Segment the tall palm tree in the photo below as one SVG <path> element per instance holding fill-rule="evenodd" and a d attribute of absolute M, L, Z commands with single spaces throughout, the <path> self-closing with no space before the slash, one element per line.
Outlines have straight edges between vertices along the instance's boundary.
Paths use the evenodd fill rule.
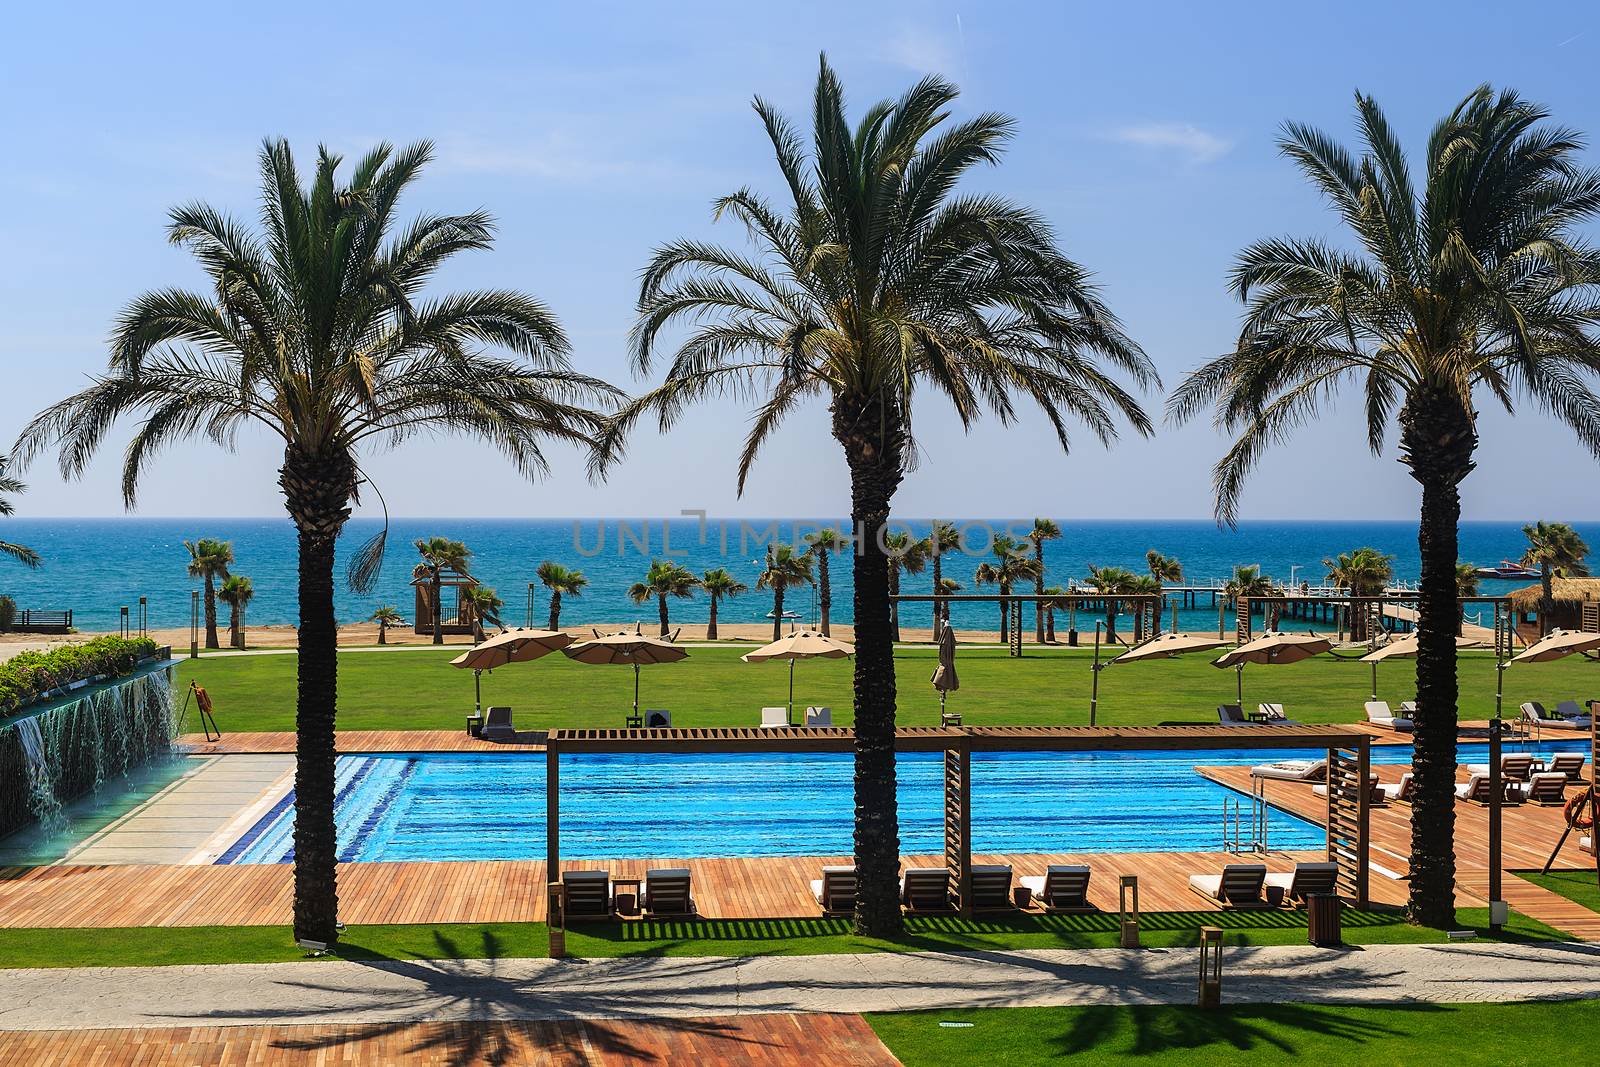
<path fill-rule="evenodd" d="M 770 589 L 774 595 L 773 620 L 773 641 L 781 639 L 785 596 L 788 590 L 811 584 L 813 580 L 810 556 L 794 552 L 793 546 L 785 544 L 768 544 L 765 565 L 757 578 L 756 589 Z"/>
<path fill-rule="evenodd" d="M 443 645 L 442 620 L 442 581 L 446 570 L 462 575 L 467 574 L 472 552 L 463 542 L 439 536 L 415 540 L 414 545 L 422 560 L 413 569 L 413 580 L 423 579 L 427 580 L 432 629 L 432 644 Z"/>
<path fill-rule="evenodd" d="M 825 636 L 831 636 L 830 616 L 831 608 L 830 556 L 845 547 L 846 543 L 839 531 L 830 527 L 819 530 L 807 536 L 808 547 L 807 551 L 816 561 L 820 631 Z"/>
<path fill-rule="evenodd" d="M 261 151 L 262 199 L 260 231 L 200 203 L 173 210 L 168 236 L 195 255 L 212 283 L 204 292 L 157 290 L 130 303 L 114 331 L 109 372 L 87 389 L 43 412 L 23 431 L 14 454 L 26 459 L 57 443 L 64 474 L 80 474 L 119 416 L 141 416 L 123 463 L 123 493 L 130 506 L 148 465 L 163 446 L 199 435 L 229 448 L 245 425 L 264 429 L 284 445 L 279 481 L 299 539 L 294 934 L 328 944 L 338 939 L 334 802 L 337 684 L 334 549 L 363 479 L 361 453 L 420 433 L 462 432 L 487 440 L 530 479 L 549 470 L 544 448 L 548 439 L 588 446 L 607 422 L 595 407 L 615 404 L 616 390 L 569 368 L 566 338 L 551 311 L 531 297 L 503 289 L 430 297 L 423 291 L 438 268 L 457 253 L 491 247 L 493 224 L 487 214 L 425 215 L 401 225 L 395 207 L 432 155 L 426 142 L 397 152 L 383 144 L 364 156 L 344 180 L 339 157 L 323 150 L 304 186 L 287 143 L 270 140 Z M 385 543 L 381 533 L 354 554 L 347 577 L 357 591 L 371 588 Z"/>
<path fill-rule="evenodd" d="M 659 620 L 659 635 L 666 638 L 670 632 L 668 598 L 686 599 L 692 596 L 699 583 L 698 579 L 684 567 L 669 560 L 652 560 L 644 579 L 629 587 L 627 595 L 635 604 L 641 604 L 653 598 L 657 600 Z"/>
<path fill-rule="evenodd" d="M 1393 577 L 1393 556 L 1370 547 L 1363 547 L 1322 561 L 1327 572 L 1326 579 L 1353 597 L 1369 597 L 1382 595 Z M 1351 604 L 1349 611 L 1351 639 L 1355 641 L 1368 640 L 1370 612 L 1366 604 Z"/>
<path fill-rule="evenodd" d="M 1106 641 L 1117 642 L 1116 621 L 1120 606 L 1119 594 L 1126 595 L 1134 592 L 1139 576 L 1125 568 L 1113 566 L 1102 567 L 1090 564 L 1085 584 L 1102 598 L 1105 612 Z"/>
<path fill-rule="evenodd" d="M 1046 570 L 1043 551 L 1044 542 L 1061 538 L 1062 530 L 1055 520 L 1047 518 L 1034 518 L 1032 529 L 1025 536 L 1025 540 L 1033 546 L 1035 561 L 1037 565 L 1037 573 L 1034 577 L 1035 594 L 1042 597 L 1044 589 L 1044 577 Z M 1042 644 L 1045 640 L 1045 608 L 1042 600 L 1035 600 L 1036 624 L 1036 641 Z"/>
<path fill-rule="evenodd" d="M 182 543 L 191 555 L 186 569 L 190 577 L 202 579 L 204 584 L 203 594 L 205 629 L 205 649 L 221 648 L 217 629 L 216 582 L 229 577 L 229 567 L 234 561 L 231 542 L 206 537 L 193 542 L 186 540 Z"/>
<path fill-rule="evenodd" d="M 946 553 L 958 551 L 962 544 L 960 530 L 952 523 L 942 520 L 933 520 L 928 538 L 932 571 L 932 586 L 935 593 L 943 593 L 946 580 L 942 571 L 942 558 Z M 933 632 L 937 634 L 939 621 L 948 622 L 950 605 L 946 602 L 935 601 L 933 605 Z M 957 591 L 962 587 L 957 583 L 951 582 Z"/>
<path fill-rule="evenodd" d="M 980 563 L 974 574 L 974 585 L 996 585 L 998 593 L 1003 597 L 1011 594 L 1014 583 L 1019 581 L 1036 580 L 1044 573 L 1042 561 L 1026 556 L 1026 545 L 1004 534 L 996 534 L 992 540 L 991 551 L 996 559 Z M 1011 605 L 1002 599 L 999 603 L 1000 641 L 1004 643 L 1008 640 Z"/>
<path fill-rule="evenodd" d="M 482 642 L 486 637 L 485 625 L 503 628 L 501 613 L 505 605 L 492 586 L 475 585 L 462 590 L 463 608 L 469 619 L 473 629 L 475 642 Z"/>
<path fill-rule="evenodd" d="M 1523 526 L 1523 532 L 1528 541 L 1528 547 L 1521 560 L 1524 566 L 1538 566 L 1541 578 L 1541 595 L 1539 609 L 1539 632 L 1542 637 L 1550 632 L 1550 621 L 1554 608 L 1553 577 L 1585 577 L 1590 573 L 1586 563 L 1589 547 L 1580 535 L 1567 523 L 1541 521 Z"/>
<path fill-rule="evenodd" d="M 241 650 L 245 648 L 243 625 L 246 610 L 254 595 L 253 583 L 249 577 L 231 574 L 223 583 L 217 595 L 219 599 L 230 607 L 230 647 Z"/>
<path fill-rule="evenodd" d="M 41 558 L 37 552 L 26 546 L 0 539 L 0 554 L 11 558 L 31 568 L 40 566 Z M 6 457 L 0 456 L 0 494 L 20 494 L 27 488 L 21 481 L 7 474 L 6 469 L 10 459 Z M 4 496 L 0 495 L 0 516 L 11 516 L 14 512 L 14 507 L 11 501 Z"/>
<path fill-rule="evenodd" d="M 1600 348 L 1590 328 L 1600 315 L 1600 257 L 1582 240 L 1582 226 L 1600 210 L 1600 174 L 1581 165 L 1582 141 L 1573 133 L 1544 123 L 1548 113 L 1507 90 L 1496 95 L 1487 85 L 1476 90 L 1435 126 L 1416 174 L 1377 103 L 1358 93 L 1355 106 L 1364 149 L 1358 157 L 1317 129 L 1286 125 L 1280 148 L 1334 207 L 1354 237 L 1356 252 L 1316 239 L 1272 238 L 1241 252 L 1231 282 L 1247 311 L 1235 350 L 1202 365 L 1173 395 L 1168 408 L 1179 421 L 1214 405 L 1218 425 L 1239 435 L 1215 469 L 1218 518 L 1233 521 L 1245 479 L 1265 449 L 1324 412 L 1343 384 L 1361 390 L 1370 445 L 1377 452 L 1397 421 L 1401 459 L 1421 488 L 1419 637 L 1409 918 L 1424 925 L 1449 927 L 1454 921 L 1454 795 L 1457 725 L 1455 574 L 1461 481 L 1472 471 L 1478 441 L 1475 393 L 1509 409 L 1518 391 L 1564 420 L 1588 449 L 1600 453 L 1600 402 L 1586 381 L 1600 363 Z"/>
<path fill-rule="evenodd" d="M 627 406 L 602 444 L 599 465 L 614 461 L 631 426 L 647 414 L 669 429 L 690 405 L 706 397 L 764 395 L 740 457 L 741 490 L 761 449 L 786 416 L 814 397 L 824 401 L 850 473 L 855 637 L 854 687 L 856 822 L 855 858 L 860 877 L 856 926 L 862 933 L 892 935 L 902 928 L 898 896 L 899 847 L 894 754 L 896 696 L 887 556 L 880 539 L 913 450 L 912 397 L 920 387 L 946 396 L 964 427 L 991 409 L 1005 424 L 1013 421 L 1015 396 L 1040 405 L 1064 449 L 1068 418 L 1080 420 L 1103 442 L 1115 438 L 1118 413 L 1142 434 L 1151 432 L 1147 415 L 1101 362 L 1144 386 L 1159 382 L 1152 363 L 1124 334 L 1082 267 L 1062 255 L 1043 217 L 992 194 L 954 195 L 965 171 L 998 160 L 1013 123 L 996 113 L 949 123 L 956 87 L 937 77 L 925 77 L 896 101 L 874 104 L 852 131 L 846 117 L 841 84 L 824 57 L 816 85 L 811 151 L 793 125 L 762 99 L 755 102 L 783 179 L 783 208 L 746 188 L 718 200 L 716 211 L 740 221 L 758 252 L 753 256 L 690 239 L 664 245 L 644 271 L 633 343 L 636 366 L 645 373 L 658 357 L 663 332 L 679 341 L 664 383 Z"/>
<path fill-rule="evenodd" d="M 378 624 L 378 636 L 377 643 L 382 646 L 387 644 L 386 636 L 388 628 L 404 625 L 405 621 L 399 609 L 392 605 L 383 605 L 375 609 L 369 620 Z"/>
<path fill-rule="evenodd" d="M 1146 554 L 1146 563 L 1151 577 L 1155 579 L 1158 587 L 1155 592 L 1163 595 L 1166 583 L 1182 583 L 1184 574 L 1181 562 L 1175 557 L 1168 557 L 1151 548 Z M 1162 623 L 1161 615 L 1165 604 L 1164 597 L 1158 602 L 1154 622 L 1155 634 L 1161 633 Z"/>
<path fill-rule="evenodd" d="M 900 605 L 894 598 L 899 595 L 901 574 L 921 574 L 931 554 L 931 541 L 927 538 L 915 539 L 906 531 L 885 531 L 884 540 L 889 560 L 888 593 L 891 599 L 890 620 L 891 641 L 896 642 L 900 641 Z"/>
<path fill-rule="evenodd" d="M 748 586 L 722 567 L 704 572 L 699 581 L 709 599 L 709 618 L 707 630 L 707 640 L 713 641 L 718 639 L 718 615 L 719 603 L 722 599 L 736 596 L 748 592 Z"/>
<path fill-rule="evenodd" d="M 536 577 L 551 593 L 548 629 L 554 631 L 560 629 L 560 615 L 563 596 L 579 597 L 588 583 L 586 576 L 580 571 L 568 568 L 553 561 L 543 561 L 536 570 Z"/>

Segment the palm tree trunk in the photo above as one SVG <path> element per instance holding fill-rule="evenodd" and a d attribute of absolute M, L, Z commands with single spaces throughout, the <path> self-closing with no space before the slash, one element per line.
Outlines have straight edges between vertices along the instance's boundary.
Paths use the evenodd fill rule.
<path fill-rule="evenodd" d="M 230 612 L 230 646 L 235 649 L 243 649 L 244 645 L 242 629 L 242 610 L 240 606 L 233 605 Z"/>
<path fill-rule="evenodd" d="M 831 636 L 830 620 L 831 600 L 831 588 L 829 568 L 829 556 L 832 550 L 830 546 L 822 545 L 818 557 L 820 629 L 823 636 Z"/>
<path fill-rule="evenodd" d="M 1455 572 L 1458 556 L 1459 482 L 1472 470 L 1476 436 L 1471 417 L 1454 396 L 1442 390 L 1414 393 L 1401 412 L 1402 456 L 1423 489 L 1418 538 L 1421 565 L 1416 670 L 1417 709 L 1415 714 L 1413 768 L 1416 793 L 1413 805 L 1408 918 L 1415 923 L 1445 930 L 1455 925 L 1454 788 L 1457 762 L 1458 706 L 1457 656 L 1454 639 L 1458 609 Z"/>
<path fill-rule="evenodd" d="M 1546 561 L 1541 563 L 1541 595 L 1539 607 L 1538 629 L 1540 637 L 1547 636 L 1550 631 L 1550 620 L 1552 616 L 1554 604 L 1553 597 L 1553 569 L 1550 563 Z"/>
<path fill-rule="evenodd" d="M 220 649 L 220 645 L 217 624 L 216 599 L 213 574 L 207 573 L 204 579 L 204 607 L 206 632 L 205 639 L 205 648 L 210 649 Z"/>
<path fill-rule="evenodd" d="M 669 613 L 667 599 L 667 594 L 658 594 L 659 637 L 666 638 L 669 632 Z"/>
<path fill-rule="evenodd" d="M 1042 541 L 1035 541 L 1035 560 L 1039 565 L 1039 572 L 1034 581 L 1036 596 L 1042 597 L 1044 589 L 1044 573 Z M 1034 602 L 1036 614 L 1036 643 L 1043 644 L 1046 638 L 1044 601 L 1040 599 Z"/>
<path fill-rule="evenodd" d="M 999 638 L 1001 644 L 1007 644 L 1009 631 L 1009 604 L 1002 598 L 1009 592 L 1007 586 L 1003 583 L 997 586 L 998 594 L 1002 597 L 999 601 Z"/>
<path fill-rule="evenodd" d="M 380 645 L 386 645 L 386 623 L 380 621 L 379 623 L 378 644 Z"/>
<path fill-rule="evenodd" d="M 550 609 L 548 621 L 548 629 L 554 631 L 559 629 L 559 621 L 561 605 L 561 595 L 560 590 L 552 587 Z"/>
<path fill-rule="evenodd" d="M 718 639 L 718 596 L 715 592 L 710 595 L 709 618 L 706 637 L 708 641 L 714 641 Z"/>
<path fill-rule="evenodd" d="M 1052 607 L 1046 611 L 1045 620 L 1046 625 L 1045 634 L 1045 638 L 1046 642 L 1052 644 L 1056 643 L 1056 638 L 1054 622 L 1054 608 Z"/>
<path fill-rule="evenodd" d="M 936 594 L 941 593 L 942 581 L 941 550 L 938 541 L 938 530 L 936 526 L 932 540 L 933 549 L 932 560 L 932 590 Z M 932 603 L 933 613 L 932 633 L 934 640 L 938 640 L 941 619 L 944 615 L 947 605 L 936 599 Z"/>
<path fill-rule="evenodd" d="M 442 624 L 442 583 L 439 571 L 436 567 L 430 581 L 430 596 L 432 612 L 432 643 L 436 645 L 443 645 Z"/>
<path fill-rule="evenodd" d="M 336 754 L 335 721 L 337 702 L 337 633 L 334 609 L 334 544 L 350 513 L 348 504 L 355 482 L 355 468 L 348 455 L 314 456 L 290 447 L 279 475 L 288 510 L 297 525 L 299 552 L 299 650 L 297 658 L 296 755 L 294 843 L 294 937 L 332 944 L 337 938 L 337 841 L 334 815 Z"/>
<path fill-rule="evenodd" d="M 784 587 L 780 584 L 774 584 L 773 634 L 773 641 L 779 640 L 782 636 L 782 622 L 784 610 Z"/>
<path fill-rule="evenodd" d="M 899 621 L 899 603 L 892 598 L 899 595 L 900 583 L 899 567 L 897 562 L 891 561 L 889 565 L 888 580 L 890 623 L 890 638 L 892 642 L 897 643 L 901 640 Z"/>

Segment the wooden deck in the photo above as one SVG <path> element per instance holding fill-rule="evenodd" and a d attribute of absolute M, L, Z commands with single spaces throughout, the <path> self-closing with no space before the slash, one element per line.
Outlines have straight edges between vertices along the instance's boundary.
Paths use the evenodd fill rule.
<path fill-rule="evenodd" d="M 480 1064 L 521 1064 L 557 1067 L 650 1063 L 748 1064 L 757 1067 L 815 1067 L 820 1064 L 855 1064 L 864 1067 L 890 1067 L 899 1063 L 859 1015 L 750 1014 L 737 1016 L 687 1019 L 520 1021 L 346 1025 L 298 1025 L 154 1028 L 125 1030 L 0 1031 L 0 1067 L 76 1067 L 83 1064 L 112 1067 L 164 1064 L 221 1065 L 225 1067 L 309 1067 L 336 1063 L 350 1067 L 468 1067 Z"/>
<path fill-rule="evenodd" d="M 269 925 L 289 923 L 292 897 L 291 867 L 276 865 L 64 866 L 0 869 L 0 927 L 77 927 Z M 545 915 L 543 862 L 363 862 L 341 865 L 339 879 L 340 915 L 350 925 L 543 921 Z M 824 864 L 851 862 L 848 856 L 701 859 L 661 858 L 610 861 L 574 860 L 566 868 L 605 868 L 617 877 L 642 876 L 646 868 L 687 867 L 692 871 L 694 897 L 701 916 L 708 919 L 811 918 L 820 914 L 808 887 Z M 1241 857 L 1223 853 L 976 855 L 975 863 L 1011 863 L 1017 877 L 1043 874 L 1050 863 L 1082 863 L 1094 869 L 1089 900 L 1103 910 L 1116 912 L 1118 875 L 1138 875 L 1144 911 L 1214 910 L 1215 906 L 1188 889 L 1189 874 L 1218 871 Z M 1374 878 L 1374 903 L 1403 904 L 1401 884 Z M 1296 860 L 1322 859 L 1321 853 L 1273 853 L 1264 860 L 1272 870 L 1290 870 Z M 907 856 L 905 866 L 943 866 L 943 856 Z"/>

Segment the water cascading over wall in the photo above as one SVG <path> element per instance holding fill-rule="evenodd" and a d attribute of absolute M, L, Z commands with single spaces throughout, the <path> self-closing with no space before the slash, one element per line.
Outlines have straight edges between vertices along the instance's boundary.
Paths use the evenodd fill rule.
<path fill-rule="evenodd" d="M 176 734 L 169 668 L 158 668 L 87 692 L 83 697 L 0 726 L 0 836 L 35 821 L 50 826 L 61 822 L 63 805 L 155 759 L 170 756 Z"/>

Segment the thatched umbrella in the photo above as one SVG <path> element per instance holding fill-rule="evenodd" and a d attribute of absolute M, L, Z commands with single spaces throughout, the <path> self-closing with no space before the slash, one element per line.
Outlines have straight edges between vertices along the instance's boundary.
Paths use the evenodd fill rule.
<path fill-rule="evenodd" d="M 740 658 L 747 662 L 762 662 L 778 660 L 787 660 L 789 665 L 789 694 L 786 721 L 792 724 L 794 700 L 794 665 L 797 660 L 815 658 L 835 659 L 848 657 L 854 653 L 854 646 L 816 632 L 807 630 L 794 632 L 744 655 Z"/>
<path fill-rule="evenodd" d="M 1330 650 L 1333 644 L 1330 640 L 1311 634 L 1280 633 L 1273 631 L 1225 653 L 1213 662 L 1213 666 L 1220 668 L 1232 667 L 1236 670 L 1238 704 L 1243 708 L 1242 685 L 1243 668 L 1247 663 L 1266 664 L 1284 664 L 1297 662 Z"/>
<path fill-rule="evenodd" d="M 573 644 L 574 638 L 564 632 L 547 630 L 532 630 L 519 628 L 502 632 L 478 644 L 450 661 L 454 667 L 473 670 L 475 685 L 475 710 L 481 715 L 481 673 L 512 663 L 532 661 Z"/>
<path fill-rule="evenodd" d="M 643 636 L 637 625 L 634 632 L 623 631 L 571 645 L 563 650 L 568 657 L 582 663 L 604 665 L 632 665 L 635 676 L 633 707 L 633 719 L 639 719 L 639 672 L 642 665 L 674 662 L 688 657 L 688 651 L 667 640 Z"/>

